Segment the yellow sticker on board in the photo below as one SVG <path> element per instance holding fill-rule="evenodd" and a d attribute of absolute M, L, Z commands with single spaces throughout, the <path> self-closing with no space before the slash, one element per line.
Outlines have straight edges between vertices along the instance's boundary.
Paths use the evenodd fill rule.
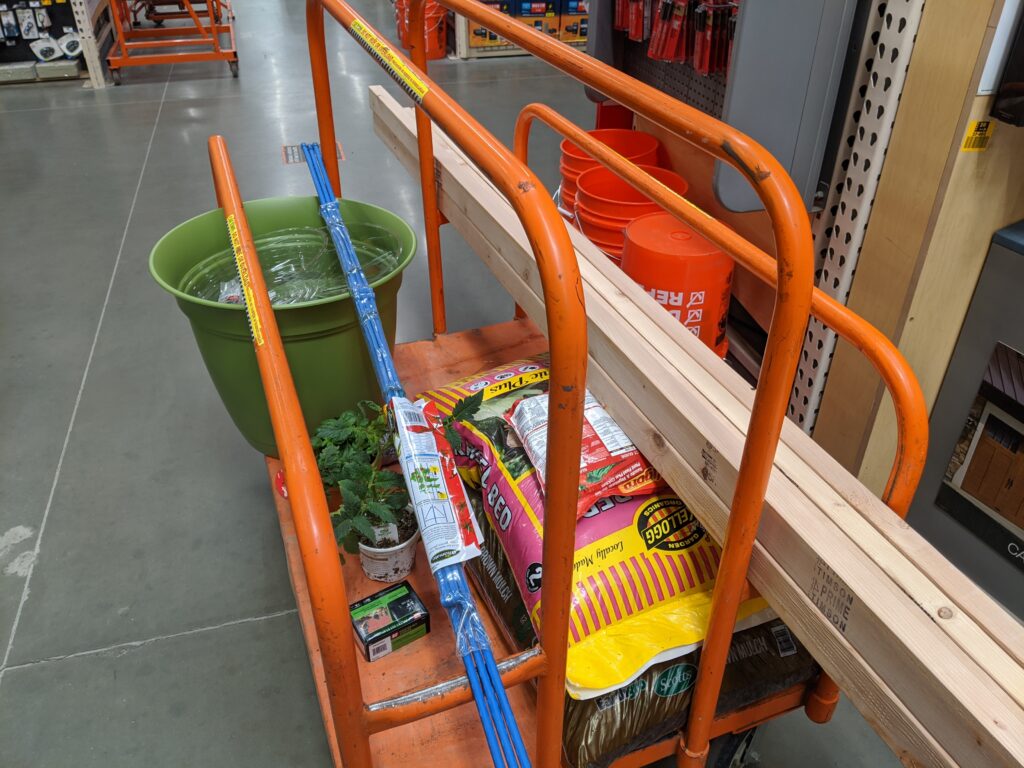
<path fill-rule="evenodd" d="M 242 248 L 234 214 L 227 216 L 227 224 L 232 250 L 234 254 L 237 267 L 253 340 L 257 346 L 262 346 L 264 342 L 262 327 L 256 310 L 250 274 L 242 253 Z"/>
<path fill-rule="evenodd" d="M 994 121 L 988 120 L 976 120 L 969 123 L 961 148 L 962 152 L 981 152 L 986 150 L 994 131 Z"/>
<path fill-rule="evenodd" d="M 428 91 L 428 87 L 401 59 L 386 42 L 380 39 L 375 32 L 360 21 L 356 20 L 351 23 L 350 31 L 360 43 L 391 75 L 417 103 L 422 103 L 424 97 Z"/>

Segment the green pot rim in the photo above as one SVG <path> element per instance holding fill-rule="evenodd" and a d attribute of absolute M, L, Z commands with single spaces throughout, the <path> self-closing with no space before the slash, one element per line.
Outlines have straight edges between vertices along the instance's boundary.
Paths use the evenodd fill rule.
<path fill-rule="evenodd" d="M 188 294 L 169 284 L 158 273 L 154 264 L 154 258 L 164 241 L 174 235 L 178 229 L 184 227 L 197 220 L 223 209 L 218 208 L 197 215 L 177 225 L 158 240 L 151 251 L 149 259 L 149 271 L 154 280 L 166 291 L 177 299 L 195 305 L 236 312 L 243 312 L 246 308 L 241 304 L 231 304 L 212 301 Z M 415 255 L 418 243 L 415 233 L 409 224 L 394 212 L 380 206 L 356 200 L 340 200 L 340 204 L 352 203 L 381 211 L 391 216 L 407 231 L 413 246 L 401 259 L 394 269 L 370 283 L 371 288 L 375 288 L 386 283 L 404 270 Z M 325 305 L 350 299 L 352 295 L 347 291 L 339 295 L 300 303 L 277 306 L 273 308 L 274 312 L 291 311 Z M 284 199 L 279 197 L 271 197 L 245 201 L 245 205 Z M 317 199 L 311 196 L 295 196 L 290 199 Z"/>

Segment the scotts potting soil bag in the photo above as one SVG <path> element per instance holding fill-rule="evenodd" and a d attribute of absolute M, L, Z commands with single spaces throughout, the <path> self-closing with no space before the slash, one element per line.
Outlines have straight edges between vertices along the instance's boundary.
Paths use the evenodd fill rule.
<path fill-rule="evenodd" d="M 684 726 L 688 714 L 700 656 L 700 649 L 680 657 L 652 664 L 628 684 L 597 697 L 581 700 L 566 695 L 563 746 L 568 764 L 574 768 L 607 768 L 619 757 L 665 739 Z M 811 656 L 781 621 L 776 620 L 736 633 L 732 641 L 719 702 L 719 713 L 730 712 L 751 705 L 769 695 L 806 681 L 817 671 Z M 525 606 L 512 584 L 515 578 L 494 526 L 482 511 L 483 503 L 479 494 L 469 490 L 469 497 L 481 520 L 482 536 L 480 557 L 467 563 L 467 568 L 516 650 L 523 650 L 537 643 Z"/>
<path fill-rule="evenodd" d="M 652 664 L 687 654 L 703 640 L 720 552 L 682 500 L 668 492 L 639 495 L 606 495 L 587 509 L 577 524 L 566 687 L 573 698 L 595 698 L 629 683 Z M 461 419 L 454 424 L 462 443 L 455 446 L 456 458 L 467 484 L 481 490 L 484 511 L 493 523 L 534 627 L 540 624 L 544 499 L 539 476 L 510 422 L 523 399 L 545 395 L 548 381 L 545 359 L 533 359 L 514 363 L 424 394 L 447 414 L 476 392 L 483 392 L 482 401 L 471 412 L 464 406 L 457 408 Z M 767 620 L 763 599 L 744 602 L 739 617 L 741 621 Z"/>

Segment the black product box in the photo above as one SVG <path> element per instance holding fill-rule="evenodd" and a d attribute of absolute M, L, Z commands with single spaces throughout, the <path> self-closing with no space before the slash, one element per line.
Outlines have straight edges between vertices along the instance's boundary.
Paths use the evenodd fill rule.
<path fill-rule="evenodd" d="M 368 661 L 374 661 L 396 650 L 429 633 L 430 626 L 429 613 L 407 580 L 388 587 L 352 604 L 349 609 L 357 638 L 363 654 Z"/>

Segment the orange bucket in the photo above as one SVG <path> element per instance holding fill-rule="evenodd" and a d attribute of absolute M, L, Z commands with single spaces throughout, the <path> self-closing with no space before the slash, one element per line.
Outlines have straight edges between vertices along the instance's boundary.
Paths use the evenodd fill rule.
<path fill-rule="evenodd" d="M 733 259 L 687 225 L 665 211 L 638 217 L 626 227 L 621 266 L 623 271 L 642 287 L 662 306 L 707 346 L 723 358 L 729 348 L 725 333 L 732 281 Z"/>
<path fill-rule="evenodd" d="M 624 229 L 628 222 L 590 215 L 577 207 L 576 222 L 579 230 L 605 253 L 617 259 L 621 257 L 624 239 Z"/>
<path fill-rule="evenodd" d="M 601 166 L 584 171 L 577 179 L 576 214 L 579 229 L 611 256 L 616 257 L 621 255 L 624 241 L 624 230 L 635 218 L 663 210 L 661 206 L 638 191 L 610 170 Z M 688 184 L 684 178 L 669 169 L 640 165 L 642 169 L 680 195 L 686 195 Z"/>
<path fill-rule="evenodd" d="M 651 134 L 628 129 L 615 128 L 588 131 L 588 135 L 602 142 L 627 159 L 637 164 L 656 164 L 658 160 L 660 141 Z M 560 143 L 561 157 L 559 166 L 562 178 L 561 187 L 561 201 L 564 208 L 570 211 L 574 210 L 578 176 L 585 171 L 600 164 L 592 157 L 566 138 Z"/>
<path fill-rule="evenodd" d="M 600 215 L 610 218 L 631 221 L 641 215 L 661 210 L 661 206 L 649 198 L 611 170 L 602 166 L 598 166 L 584 171 L 577 179 L 577 208 L 585 210 L 589 213 Z M 688 192 L 688 183 L 683 177 L 671 170 L 647 164 L 638 164 L 640 168 L 682 197 Z"/>

